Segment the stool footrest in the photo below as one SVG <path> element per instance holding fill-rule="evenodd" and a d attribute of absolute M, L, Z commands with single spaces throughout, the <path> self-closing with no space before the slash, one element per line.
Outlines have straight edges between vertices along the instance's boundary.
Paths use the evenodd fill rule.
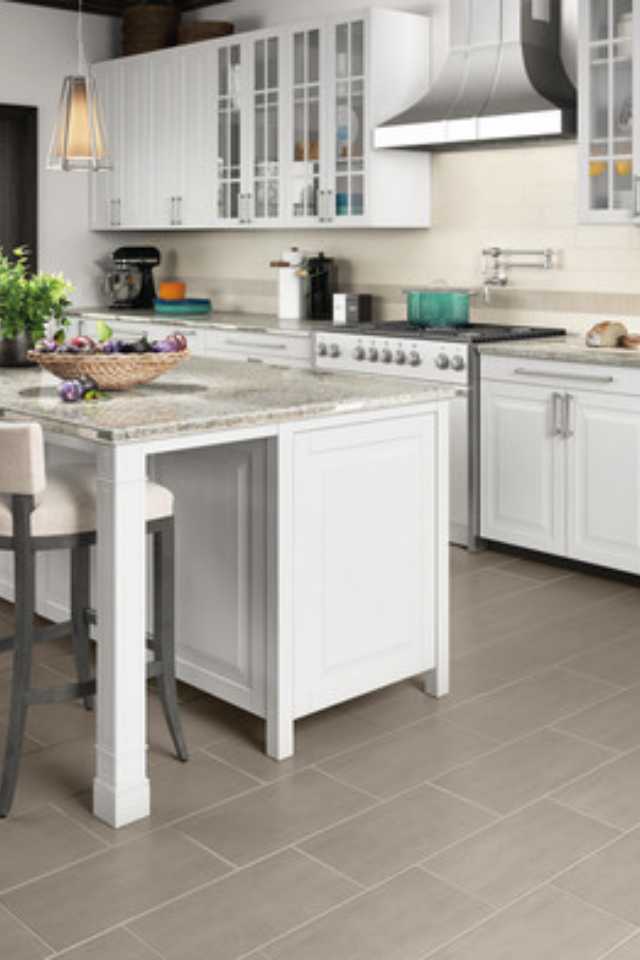
<path fill-rule="evenodd" d="M 69 636 L 72 630 L 72 624 L 70 620 L 66 622 L 48 625 L 44 627 L 39 628 L 34 631 L 33 639 L 34 643 L 51 642 Z M 10 637 L 0 638 L 0 653 L 15 649 L 15 636 L 8 636 Z"/>
<path fill-rule="evenodd" d="M 34 688 L 29 691 L 26 697 L 26 702 L 30 705 L 58 704 L 73 700 L 94 696 L 96 692 L 96 684 L 95 679 L 80 683 L 72 683 L 53 688 Z"/>

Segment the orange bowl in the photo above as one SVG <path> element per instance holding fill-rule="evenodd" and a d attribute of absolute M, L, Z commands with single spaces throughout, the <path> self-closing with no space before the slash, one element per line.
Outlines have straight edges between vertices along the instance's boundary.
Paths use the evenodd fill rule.
<path fill-rule="evenodd" d="M 186 284 L 178 281 L 161 281 L 159 288 L 159 295 L 161 299 L 173 301 L 184 299 L 186 294 Z"/>

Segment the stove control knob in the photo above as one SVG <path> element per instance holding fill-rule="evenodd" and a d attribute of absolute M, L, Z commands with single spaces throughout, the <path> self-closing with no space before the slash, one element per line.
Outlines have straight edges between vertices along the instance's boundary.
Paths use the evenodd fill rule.
<path fill-rule="evenodd" d="M 416 367 L 420 366 L 421 362 L 421 358 L 419 352 L 414 350 L 409 353 L 409 363 L 412 367 Z"/>
<path fill-rule="evenodd" d="M 463 357 L 455 354 L 451 361 L 451 368 L 455 371 L 459 372 L 465 370 L 465 361 Z"/>
<path fill-rule="evenodd" d="M 361 346 L 357 346 L 353 352 L 353 358 L 358 361 L 362 361 L 365 359 L 366 355 L 364 348 Z"/>
<path fill-rule="evenodd" d="M 327 356 L 328 351 L 326 343 L 320 341 L 317 348 L 317 352 L 318 356 L 323 357 Z"/>
<path fill-rule="evenodd" d="M 395 360 L 396 364 L 400 365 L 404 365 L 406 361 L 406 353 L 402 350 L 398 350 L 395 356 Z"/>
<path fill-rule="evenodd" d="M 383 363 L 387 364 L 392 361 L 393 357 L 391 350 L 386 348 L 381 351 L 381 359 Z"/>
<path fill-rule="evenodd" d="M 443 353 L 439 353 L 435 359 L 435 363 L 436 367 L 440 370 L 444 370 L 448 369 L 450 364 L 448 356 Z"/>
<path fill-rule="evenodd" d="M 337 358 L 341 355 L 341 351 L 339 345 L 334 343 L 329 346 L 329 354 L 331 358 Z"/>
<path fill-rule="evenodd" d="M 371 362 L 377 362 L 379 358 L 379 353 L 377 348 L 373 347 L 368 350 L 368 360 Z"/>

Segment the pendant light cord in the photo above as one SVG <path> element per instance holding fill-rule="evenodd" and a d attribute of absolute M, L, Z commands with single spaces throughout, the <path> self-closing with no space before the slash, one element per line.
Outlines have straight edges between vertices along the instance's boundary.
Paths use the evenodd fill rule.
<path fill-rule="evenodd" d="M 86 74 L 87 70 L 87 64 L 84 46 L 83 25 L 83 13 L 82 4 L 83 0 L 78 0 L 77 34 L 78 54 L 78 75 Z"/>

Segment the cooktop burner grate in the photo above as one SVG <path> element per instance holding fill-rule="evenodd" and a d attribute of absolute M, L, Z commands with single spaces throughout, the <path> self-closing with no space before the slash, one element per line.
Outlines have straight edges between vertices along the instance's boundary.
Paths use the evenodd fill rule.
<path fill-rule="evenodd" d="M 429 340 L 474 343 L 484 343 L 566 335 L 566 330 L 559 328 L 549 328 L 501 325 L 497 324 L 475 324 L 447 327 L 419 327 L 403 322 L 394 322 L 368 328 L 366 332 L 370 335 L 392 336 L 416 340 Z M 365 329 L 361 328 L 352 332 L 365 333 Z"/>

